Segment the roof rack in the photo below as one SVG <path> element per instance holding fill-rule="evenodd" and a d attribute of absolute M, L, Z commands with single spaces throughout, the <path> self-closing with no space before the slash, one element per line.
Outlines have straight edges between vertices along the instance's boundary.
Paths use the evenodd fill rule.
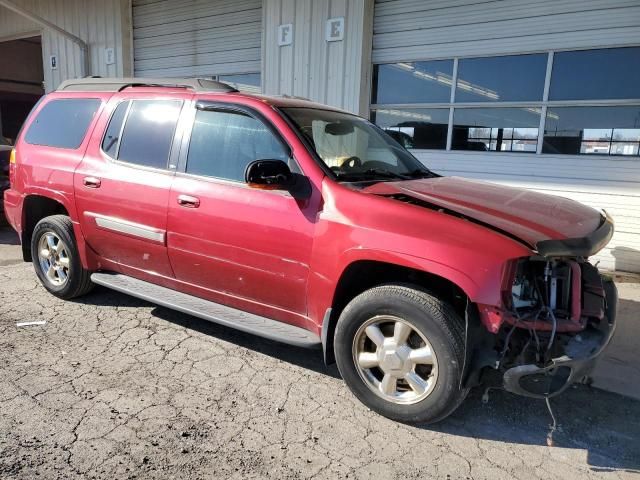
<path fill-rule="evenodd" d="M 140 87 L 147 86 L 184 88 L 198 92 L 205 92 L 226 93 L 237 92 L 238 90 L 227 84 L 213 80 L 198 78 L 112 78 L 89 77 L 85 78 L 67 80 L 61 83 L 57 90 L 60 91 L 88 91 L 117 92 L 129 87 Z"/>

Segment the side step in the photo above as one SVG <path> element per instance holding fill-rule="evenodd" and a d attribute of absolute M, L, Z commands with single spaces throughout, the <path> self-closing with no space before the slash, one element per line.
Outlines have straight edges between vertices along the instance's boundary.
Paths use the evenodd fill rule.
<path fill-rule="evenodd" d="M 91 280 L 95 283 L 138 298 L 216 323 L 273 340 L 301 347 L 312 348 L 319 347 L 321 343 L 320 337 L 305 329 L 229 307 L 128 276 L 115 273 L 95 273 L 91 275 Z"/>

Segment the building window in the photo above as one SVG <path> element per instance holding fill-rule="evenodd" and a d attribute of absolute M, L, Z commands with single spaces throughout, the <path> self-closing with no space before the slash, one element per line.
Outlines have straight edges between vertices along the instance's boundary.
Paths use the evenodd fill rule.
<path fill-rule="evenodd" d="M 597 106 L 593 107 L 549 107 L 547 111 L 544 136 L 543 153 L 578 154 L 588 154 L 637 156 L 640 145 L 640 106 L 626 106 L 606 107 Z"/>
<path fill-rule="evenodd" d="M 454 60 L 402 63 L 376 65 L 374 69 L 373 84 L 373 103 L 386 104 L 431 103 L 448 103 L 450 99 Z"/>
<path fill-rule="evenodd" d="M 382 128 L 397 141 L 406 148 L 427 149 L 442 149 L 446 148 L 449 112 L 448 108 L 432 109 L 386 109 L 382 108 L 372 112 L 372 121 Z"/>
<path fill-rule="evenodd" d="M 549 100 L 632 99 L 640 99 L 640 47 L 621 48 L 560 52 L 554 53 L 553 64 L 553 70 L 550 87 Z"/>
<path fill-rule="evenodd" d="M 584 155 L 639 156 L 640 145 L 640 46 L 604 49 L 411 62 L 374 65 L 371 119 L 407 148 Z"/>
<path fill-rule="evenodd" d="M 533 108 L 456 108 L 454 112 L 454 118 L 452 148 L 458 150 L 494 151 L 501 152 L 524 152 L 535 153 L 537 144 L 539 123 L 541 110 Z"/>
<path fill-rule="evenodd" d="M 547 55 L 543 54 L 524 55 L 460 59 L 458 63 L 458 71 L 455 96 L 456 102 L 492 102 L 515 101 L 542 101 L 547 60 Z"/>

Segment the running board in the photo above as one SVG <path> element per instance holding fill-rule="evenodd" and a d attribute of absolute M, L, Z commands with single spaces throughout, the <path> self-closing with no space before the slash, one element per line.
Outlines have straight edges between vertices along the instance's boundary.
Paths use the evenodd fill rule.
<path fill-rule="evenodd" d="M 305 329 L 219 304 L 128 276 L 114 273 L 95 273 L 91 275 L 91 280 L 95 283 L 109 288 L 150 302 L 222 325 L 269 339 L 301 347 L 310 348 L 320 347 L 321 343 L 320 337 Z"/>

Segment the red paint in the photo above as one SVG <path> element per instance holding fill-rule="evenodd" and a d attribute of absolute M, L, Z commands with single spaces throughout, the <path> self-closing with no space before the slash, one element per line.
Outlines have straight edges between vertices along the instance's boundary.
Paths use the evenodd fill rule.
<path fill-rule="evenodd" d="M 175 289 L 320 332 L 325 311 L 332 305 L 335 288 L 348 265 L 363 260 L 384 262 L 429 272 L 454 282 L 480 307 L 486 327 L 495 334 L 504 318 L 502 297 L 503 279 L 512 259 L 531 255 L 530 245 L 540 240 L 582 236 L 596 229 L 600 213 L 569 200 L 502 186 L 454 178 L 443 178 L 378 184 L 359 191 L 330 179 L 274 106 L 310 105 L 298 100 L 235 94 L 193 94 L 180 89 L 135 87 L 114 95 L 105 92 L 88 95 L 104 100 L 82 145 L 75 151 L 33 146 L 18 139 L 14 182 L 5 195 L 6 214 L 12 226 L 22 234 L 24 214 L 22 207 L 26 195 L 42 195 L 62 203 L 74 223 L 83 264 L 92 269 L 116 270 Z M 251 188 L 243 184 L 150 170 L 111 161 L 99 148 L 109 116 L 120 98 L 158 98 L 184 99 L 186 109 L 194 109 L 191 100 L 212 100 L 246 105 L 258 111 L 284 136 L 313 191 L 310 198 L 301 202 L 282 192 Z M 92 213 L 145 225 L 166 234 L 165 244 L 108 231 L 97 226 Z M 522 239 L 522 243 L 479 223 L 385 197 L 394 194 L 403 194 L 463 214 Z M 177 198 L 182 195 L 199 199 L 199 207 L 180 205 Z M 84 97 L 88 94 L 55 92 L 47 98 Z M 84 184 L 86 176 L 100 179 L 100 188 Z"/>

